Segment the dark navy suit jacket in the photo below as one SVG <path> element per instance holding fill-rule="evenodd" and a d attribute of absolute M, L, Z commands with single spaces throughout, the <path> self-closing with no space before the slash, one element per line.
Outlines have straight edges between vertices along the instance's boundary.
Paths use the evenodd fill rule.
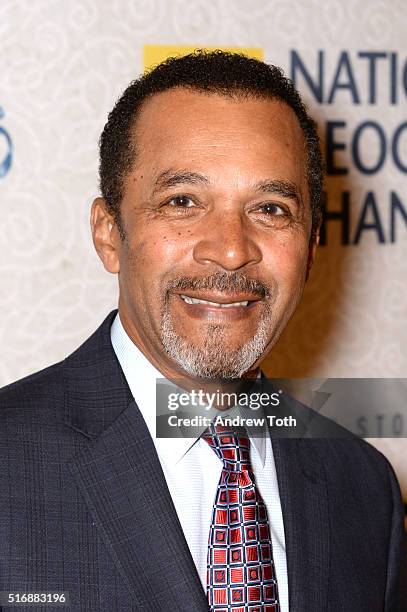
<path fill-rule="evenodd" d="M 116 312 L 112 312 L 90 339 L 66 360 L 0 390 L 0 591 L 25 592 L 69 592 L 71 604 L 63 610 L 98 612 L 160 611 L 183 612 L 206 612 L 208 605 L 163 474 L 152 439 L 132 397 L 110 342 L 110 327 Z M 273 444 L 285 530 L 291 612 L 389 612 L 407 610 L 403 518 L 401 495 L 392 468 L 381 454 L 361 439 L 340 437 L 331 439 L 273 439 Z M 23 610 L 57 610 L 53 607 L 25 606 Z M 3 611 L 16 609 L 3 605 Z"/>

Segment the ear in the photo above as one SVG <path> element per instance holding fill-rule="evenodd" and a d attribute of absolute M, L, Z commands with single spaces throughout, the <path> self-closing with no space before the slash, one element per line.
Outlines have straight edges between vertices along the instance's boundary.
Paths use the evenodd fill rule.
<path fill-rule="evenodd" d="M 307 264 L 306 277 L 306 281 L 308 280 L 311 269 L 315 258 L 316 250 L 318 246 L 320 238 L 320 223 L 313 234 L 312 232 L 309 244 L 308 259 Z"/>
<path fill-rule="evenodd" d="M 97 197 L 92 204 L 90 221 L 94 246 L 106 270 L 111 273 L 116 274 L 120 271 L 119 255 L 120 237 L 114 220 L 108 209 L 106 202 L 102 197 Z"/>

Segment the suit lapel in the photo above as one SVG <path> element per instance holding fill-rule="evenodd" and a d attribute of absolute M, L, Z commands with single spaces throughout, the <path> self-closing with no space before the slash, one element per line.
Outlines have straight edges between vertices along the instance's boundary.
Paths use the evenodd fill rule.
<path fill-rule="evenodd" d="M 323 467 L 314 460 L 317 450 L 315 444 L 318 440 L 290 439 L 272 439 L 277 474 L 285 533 L 290 607 L 290 612 L 302 612 L 310 610 L 327 610 L 328 577 L 329 573 L 329 522 L 327 489 Z"/>
<path fill-rule="evenodd" d="M 326 421 L 319 428 L 319 421 L 313 411 L 290 396 L 283 394 L 277 407 L 267 409 L 265 414 L 273 414 L 278 417 L 293 416 L 296 421 L 296 427 L 283 429 L 269 427 L 277 475 L 285 534 L 290 612 L 302 612 L 310 610 L 327 610 L 329 566 L 329 535 L 330 523 L 327 485 L 321 446 L 326 447 L 327 441 L 317 438 L 319 430 L 325 436 L 328 431 Z M 276 392 L 279 388 L 276 382 L 262 376 L 262 390 L 271 393 Z"/>
<path fill-rule="evenodd" d="M 66 424 L 84 434 L 84 447 L 70 462 L 70 468 L 97 528 L 117 568 L 138 605 L 147 610 L 171 609 L 188 612 L 192 610 L 207 611 L 207 601 L 172 501 L 153 442 L 141 414 L 132 398 L 110 342 L 110 326 L 115 314 L 111 313 L 99 329 L 76 353 L 66 360 Z"/>

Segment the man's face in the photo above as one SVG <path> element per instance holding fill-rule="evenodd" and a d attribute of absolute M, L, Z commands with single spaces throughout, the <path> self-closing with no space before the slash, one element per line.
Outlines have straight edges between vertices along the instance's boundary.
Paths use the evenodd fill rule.
<path fill-rule="evenodd" d="M 310 245 L 311 215 L 306 177 L 306 157 L 303 134 L 294 112 L 285 104 L 275 100 L 231 98 L 177 88 L 153 96 L 143 107 L 135 129 L 137 154 L 134 166 L 125 181 L 120 213 L 126 238 L 122 242 L 115 228 L 111 234 L 117 259 L 115 266 L 105 265 L 111 271 L 119 271 L 119 312 L 126 331 L 148 358 L 166 375 L 187 372 L 190 376 L 212 379 L 234 379 L 250 371 L 268 353 L 296 308 L 302 294 L 313 249 Z"/>

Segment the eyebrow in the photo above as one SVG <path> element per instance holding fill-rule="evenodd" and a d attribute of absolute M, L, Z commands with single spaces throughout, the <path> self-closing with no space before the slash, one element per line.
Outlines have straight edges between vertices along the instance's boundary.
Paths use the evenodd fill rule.
<path fill-rule="evenodd" d="M 303 205 L 302 197 L 297 187 L 294 182 L 283 180 L 273 179 L 258 182 L 254 186 L 254 191 L 259 191 L 263 193 L 268 193 L 278 195 L 294 200 L 299 207 Z"/>
<path fill-rule="evenodd" d="M 166 189 L 183 184 L 193 184 L 195 185 L 204 184 L 208 185 L 210 181 L 207 177 L 199 173 L 187 171 L 178 171 L 168 170 L 159 174 L 155 181 L 153 192 L 153 195 Z"/>
<path fill-rule="evenodd" d="M 182 171 L 166 170 L 158 175 L 156 179 L 153 191 L 153 195 L 159 192 L 169 188 L 184 184 L 203 185 L 209 185 L 210 181 L 208 177 L 200 173 L 188 171 Z M 290 181 L 275 179 L 266 179 L 253 185 L 252 189 L 261 193 L 279 195 L 294 200 L 298 206 L 302 206 L 303 204 L 301 195 L 296 185 Z"/>

